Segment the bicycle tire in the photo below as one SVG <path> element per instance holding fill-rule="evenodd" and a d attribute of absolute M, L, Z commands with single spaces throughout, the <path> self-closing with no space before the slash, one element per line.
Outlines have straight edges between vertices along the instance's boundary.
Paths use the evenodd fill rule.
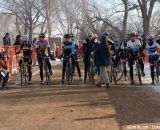
<path fill-rule="evenodd" d="M 69 62 L 66 67 L 66 81 L 67 81 L 70 86 L 72 82 L 71 73 L 71 68 Z"/>
<path fill-rule="evenodd" d="M 142 85 L 141 73 L 140 72 L 140 67 L 139 63 L 135 64 L 137 65 L 137 74 L 140 85 Z"/>
<path fill-rule="evenodd" d="M 124 72 L 123 66 L 120 71 L 119 69 L 118 72 L 116 67 L 116 74 L 117 72 L 116 79 L 115 77 L 116 82 L 121 80 L 123 76 Z"/>
<path fill-rule="evenodd" d="M 24 82 L 26 85 L 27 81 L 28 79 L 29 81 L 29 79 L 27 71 L 27 66 L 24 62 Z"/>
<path fill-rule="evenodd" d="M 155 77 L 154 75 L 156 83 L 159 83 L 159 62 L 156 66 L 156 68 Z"/>
<path fill-rule="evenodd" d="M 21 82 L 21 86 L 23 86 L 24 82 L 23 84 L 24 74 L 24 63 L 22 63 L 20 69 L 20 71 L 21 75 L 20 73 L 21 77 L 21 81 L 19 82 Z"/>
<path fill-rule="evenodd" d="M 49 76 L 50 76 L 48 68 L 46 63 L 46 61 L 44 65 L 45 75 L 46 81 L 46 85 L 49 85 Z"/>

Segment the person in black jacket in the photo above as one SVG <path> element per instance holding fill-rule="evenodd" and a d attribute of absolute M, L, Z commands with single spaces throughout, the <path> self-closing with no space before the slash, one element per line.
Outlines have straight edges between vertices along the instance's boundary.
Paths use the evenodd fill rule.
<path fill-rule="evenodd" d="M 92 54 L 95 42 L 95 38 L 93 38 L 93 34 L 94 33 L 90 32 L 87 34 L 87 38 L 84 40 L 83 41 L 83 54 L 84 68 L 84 83 L 86 83 L 87 77 L 87 72 L 89 68 L 90 64 L 91 52 Z"/>
<path fill-rule="evenodd" d="M 105 83 L 106 87 L 109 87 L 109 81 L 107 71 L 107 67 L 111 65 L 111 54 L 109 45 L 107 41 L 107 36 L 104 34 L 106 33 L 104 33 L 101 38 L 101 39 L 100 43 L 96 46 L 95 51 L 96 62 L 95 62 L 97 67 L 101 68 L 100 69 L 100 80 L 98 84 L 96 85 L 99 87 L 101 87 L 102 81 Z"/>
<path fill-rule="evenodd" d="M 10 46 L 11 44 L 10 36 L 9 33 L 5 33 L 7 34 L 3 37 L 3 45 L 6 46 Z"/>

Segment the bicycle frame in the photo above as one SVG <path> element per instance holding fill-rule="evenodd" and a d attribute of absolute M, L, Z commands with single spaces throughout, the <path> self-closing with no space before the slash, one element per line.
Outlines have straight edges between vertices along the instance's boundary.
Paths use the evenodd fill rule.
<path fill-rule="evenodd" d="M 45 56 L 42 57 L 43 63 L 43 67 L 44 73 L 46 80 L 46 82 L 47 86 L 50 82 L 51 81 L 50 74 L 48 67 L 46 62 L 47 56 L 43 57 Z"/>
<path fill-rule="evenodd" d="M 29 75 L 27 70 L 28 64 L 28 63 L 24 61 L 24 56 L 22 59 L 23 62 L 22 62 L 20 70 L 21 70 L 21 86 L 25 85 L 24 84 L 25 82 L 26 84 L 29 79 Z"/>
<path fill-rule="evenodd" d="M 154 81 L 155 79 L 156 83 L 159 83 L 160 69 L 160 57 L 157 62 L 154 62 L 154 70 L 155 68 L 154 73 L 155 77 L 154 75 Z"/>
<path fill-rule="evenodd" d="M 72 66 L 71 62 L 72 64 L 71 57 L 70 55 L 69 57 L 67 57 L 66 71 L 66 79 L 69 85 L 73 82 L 73 77 Z"/>
<path fill-rule="evenodd" d="M 140 72 L 141 68 L 140 70 L 140 65 L 138 59 L 140 57 L 136 57 L 135 61 L 136 69 L 136 73 L 138 77 L 140 85 L 142 85 L 141 73 Z"/>

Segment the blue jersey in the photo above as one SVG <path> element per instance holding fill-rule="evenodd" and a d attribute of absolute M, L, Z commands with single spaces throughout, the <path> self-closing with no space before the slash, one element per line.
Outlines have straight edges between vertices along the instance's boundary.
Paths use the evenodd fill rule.
<path fill-rule="evenodd" d="M 71 42 L 65 42 L 62 44 L 63 52 L 64 57 L 72 55 L 76 52 L 74 52 L 75 50 L 75 46 L 73 45 L 75 45 L 73 41 L 69 41 Z"/>
<path fill-rule="evenodd" d="M 159 44 L 156 42 L 155 42 L 151 45 L 147 44 L 146 46 L 147 54 L 148 56 L 152 55 L 151 56 L 158 54 L 157 49 L 160 48 Z"/>

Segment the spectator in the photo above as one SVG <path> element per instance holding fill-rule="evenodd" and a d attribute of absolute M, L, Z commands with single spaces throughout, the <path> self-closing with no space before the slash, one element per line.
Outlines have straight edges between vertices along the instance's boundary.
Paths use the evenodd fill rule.
<path fill-rule="evenodd" d="M 35 46 L 36 44 L 37 38 L 34 38 L 32 42 L 32 45 Z"/>
<path fill-rule="evenodd" d="M 16 38 L 15 43 L 14 41 L 14 45 L 21 45 L 21 35 L 17 35 Z"/>
<path fill-rule="evenodd" d="M 3 55 L 4 54 L 0 53 L 0 82 L 1 80 L 2 82 L 2 89 L 5 90 L 6 89 L 9 77 L 9 72 L 7 70 L 7 66 L 4 60 L 3 59 Z M 2 80 L 3 80 L 4 81 L 2 81 Z"/>
<path fill-rule="evenodd" d="M 11 44 L 10 36 L 9 33 L 5 33 L 7 34 L 3 37 L 3 45 L 6 46 L 10 46 Z"/>
<path fill-rule="evenodd" d="M 106 36 L 102 36 L 101 38 L 101 42 L 97 44 L 96 48 L 95 49 L 95 56 L 96 62 L 95 62 L 97 67 L 100 69 L 100 79 L 97 85 L 99 87 L 101 87 L 103 81 L 108 89 L 109 85 L 109 80 L 107 72 L 107 67 L 111 65 L 111 55 L 108 42 L 107 43 L 107 38 Z"/>

